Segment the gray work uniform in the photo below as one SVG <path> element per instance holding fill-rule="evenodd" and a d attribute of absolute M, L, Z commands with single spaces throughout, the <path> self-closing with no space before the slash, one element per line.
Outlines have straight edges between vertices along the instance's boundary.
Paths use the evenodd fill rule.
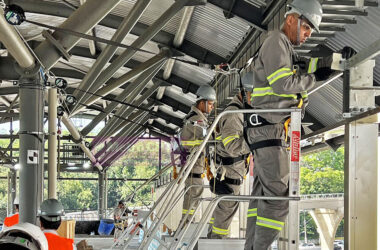
<path fill-rule="evenodd" d="M 313 65 L 309 65 L 309 73 L 295 69 L 295 63 L 298 59 L 290 41 L 282 31 L 272 31 L 264 42 L 257 56 L 253 61 L 254 77 L 254 88 L 251 96 L 253 109 L 271 109 L 297 107 L 301 98 L 305 101 L 303 109 L 307 101 L 307 92 L 315 85 L 315 76 L 311 72 L 316 71 Z M 258 148 L 253 150 L 255 166 L 252 196 L 288 196 L 289 165 L 288 154 L 285 147 L 279 145 Z M 285 201 L 254 200 L 250 202 L 247 217 L 247 226 L 245 250 L 267 250 L 283 228 L 288 211 L 289 203 Z M 251 127 L 247 129 L 248 141 L 251 147 L 255 143 L 276 139 L 281 142 L 285 138 L 284 122 L 290 117 L 290 113 L 264 113 L 259 115 L 269 123 L 263 126 Z M 309 63 L 316 63 L 312 59 Z"/>
<path fill-rule="evenodd" d="M 200 110 L 193 106 L 190 112 L 186 117 L 184 123 L 180 136 L 181 142 L 181 146 L 189 153 L 196 147 L 197 147 L 203 142 L 203 138 L 205 137 L 207 132 L 208 122 L 207 118 Z M 197 160 L 185 182 L 185 189 L 191 185 L 203 185 L 203 180 L 200 176 L 204 173 L 205 167 L 205 155 L 206 154 L 202 153 Z M 194 213 L 194 209 L 199 203 L 198 197 L 199 199 L 203 192 L 203 187 L 192 187 L 184 196 L 183 208 L 182 212 L 183 216 L 189 211 L 190 216 Z"/>
<path fill-rule="evenodd" d="M 228 186 L 234 191 L 234 195 L 240 195 L 240 187 L 247 172 L 246 165 L 246 159 L 250 151 L 248 146 L 244 139 L 243 131 L 244 125 L 244 119 L 243 114 L 229 114 L 224 116 L 223 116 L 219 122 L 220 138 L 222 142 L 217 144 L 216 149 L 217 158 L 216 161 L 216 166 L 218 170 L 218 175 L 224 176 L 226 181 Z M 208 238 L 220 239 L 228 237 L 229 233 L 229 227 L 234 216 L 239 206 L 239 203 L 234 201 L 221 201 L 216 208 L 211 219 L 208 235 Z M 234 98 L 225 110 L 234 110 L 243 109 L 243 104 L 236 95 Z M 241 183 L 239 184 L 231 184 L 227 182 L 227 180 L 235 180 Z"/>

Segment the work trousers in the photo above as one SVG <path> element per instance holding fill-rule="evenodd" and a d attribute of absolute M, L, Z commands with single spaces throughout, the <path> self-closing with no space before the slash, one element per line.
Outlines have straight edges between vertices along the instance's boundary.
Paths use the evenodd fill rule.
<path fill-rule="evenodd" d="M 222 199 L 219 203 L 213 213 L 210 223 L 207 237 L 213 239 L 223 239 L 228 237 L 230 233 L 229 227 L 235 214 L 239 207 L 239 203 L 234 201 L 223 201 Z M 226 184 L 234 191 L 233 195 L 240 195 L 240 185 Z"/>
<path fill-rule="evenodd" d="M 184 197 L 182 215 L 182 221 L 189 210 L 189 214 L 187 218 L 186 223 L 187 223 L 190 217 L 194 214 L 195 208 L 199 205 L 200 201 L 199 198 L 201 198 L 203 191 L 203 187 L 192 187 L 185 193 Z M 203 185 L 203 179 L 201 178 L 196 178 L 191 176 L 191 173 L 190 175 L 185 182 L 185 191 L 189 186 L 194 185 Z"/>
<path fill-rule="evenodd" d="M 267 250 L 278 236 L 279 232 L 283 229 L 285 220 L 288 213 L 289 207 L 288 201 L 258 200 L 252 200 L 249 204 L 247 219 L 247 225 L 245 250 Z M 289 168 L 289 163 L 288 154 L 285 147 L 277 146 L 269 146 L 271 147 L 260 148 L 253 151 L 255 164 L 254 173 L 254 180 L 252 196 L 288 196 Z M 284 139 L 284 129 L 282 124 L 277 124 L 248 129 L 248 140 L 250 144 L 270 139 Z"/>

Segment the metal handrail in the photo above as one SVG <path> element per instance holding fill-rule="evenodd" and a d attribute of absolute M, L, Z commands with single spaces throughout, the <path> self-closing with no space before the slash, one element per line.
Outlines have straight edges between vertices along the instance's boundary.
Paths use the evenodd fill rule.
<path fill-rule="evenodd" d="M 208 130 L 208 132 L 203 141 L 197 150 L 197 151 L 193 157 L 191 157 L 192 161 L 187 162 L 180 172 L 179 176 L 181 179 L 177 186 L 181 186 L 185 181 L 189 175 L 196 161 L 202 152 L 211 136 L 211 135 L 219 121 L 222 117 L 228 114 L 237 114 L 260 113 L 286 113 L 299 112 L 302 110 L 298 108 L 290 108 L 286 109 L 250 109 L 230 110 L 226 110 L 221 113 L 217 116 L 212 124 Z M 144 247 L 149 245 L 154 238 L 150 236 L 155 234 L 159 226 L 170 212 L 171 211 L 167 209 L 166 211 L 163 211 L 163 215 L 159 214 L 159 218 L 157 222 L 152 224 L 153 228 L 149 230 L 144 236 L 145 236 L 139 248 L 140 249 L 144 249 Z M 168 203 L 165 202 L 164 204 L 173 204 L 173 203 L 177 196 L 181 191 L 177 189 L 171 197 L 169 198 Z M 171 185 L 166 189 L 171 191 L 172 186 Z"/>

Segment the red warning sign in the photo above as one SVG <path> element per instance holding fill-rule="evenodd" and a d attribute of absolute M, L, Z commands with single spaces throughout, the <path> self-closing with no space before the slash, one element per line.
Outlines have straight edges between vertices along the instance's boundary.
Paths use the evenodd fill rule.
<path fill-rule="evenodd" d="M 292 141 L 291 146 L 292 144 L 291 153 L 291 161 L 294 162 L 299 162 L 300 150 L 300 131 L 293 131 L 292 134 L 291 139 Z"/>

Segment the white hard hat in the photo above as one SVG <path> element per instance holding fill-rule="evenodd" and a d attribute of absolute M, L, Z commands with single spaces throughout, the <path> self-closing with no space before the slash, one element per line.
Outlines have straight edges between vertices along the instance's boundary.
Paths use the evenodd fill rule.
<path fill-rule="evenodd" d="M 201 85 L 198 89 L 196 93 L 198 100 L 216 101 L 216 93 L 214 89 L 209 85 Z"/>
<path fill-rule="evenodd" d="M 295 0 L 290 4 L 287 6 L 291 8 L 285 15 L 286 16 L 291 13 L 296 13 L 300 15 L 305 17 L 314 27 L 317 31 L 319 34 L 319 26 L 321 22 L 323 12 L 322 7 L 319 1 L 317 0 Z"/>
<path fill-rule="evenodd" d="M 48 243 L 46 238 L 44 234 L 39 227 L 29 223 L 21 223 L 5 229 L 0 233 L 0 249 L 19 249 L 42 250 L 48 250 Z"/>
<path fill-rule="evenodd" d="M 19 205 L 19 197 L 17 194 L 16 196 L 13 203 L 15 205 Z"/>

